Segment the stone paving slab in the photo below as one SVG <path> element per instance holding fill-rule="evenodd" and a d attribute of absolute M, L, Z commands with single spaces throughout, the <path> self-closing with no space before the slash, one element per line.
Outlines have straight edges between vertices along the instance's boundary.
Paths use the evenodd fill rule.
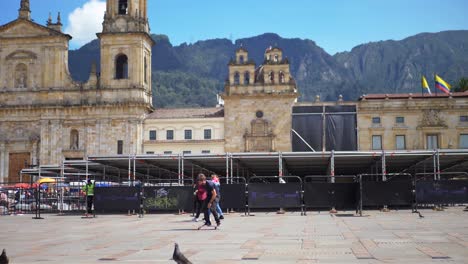
<path fill-rule="evenodd" d="M 272 213 L 255 213 L 255 216 L 246 217 L 240 214 L 228 214 L 219 230 L 195 230 L 202 223 L 192 223 L 189 215 L 147 215 L 143 217 L 118 215 L 100 216 L 94 219 L 82 219 L 78 216 L 65 216 L 45 215 L 45 220 L 33 220 L 30 215 L 0 217 L 0 249 L 6 248 L 12 263 L 174 263 L 171 258 L 175 241 L 179 244 L 182 251 L 193 263 L 222 264 L 243 263 L 396 263 L 468 263 L 468 212 L 463 211 L 464 207 L 454 207 L 442 212 L 422 209 L 423 219 L 407 210 L 394 211 L 387 213 L 376 211 L 366 211 L 364 217 L 346 217 L 319 212 L 308 212 L 307 216 L 301 216 L 298 212 L 279 215 Z"/>

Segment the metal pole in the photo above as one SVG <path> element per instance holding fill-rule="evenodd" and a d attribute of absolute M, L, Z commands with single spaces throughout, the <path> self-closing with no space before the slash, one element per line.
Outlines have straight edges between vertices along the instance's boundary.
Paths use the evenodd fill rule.
<path fill-rule="evenodd" d="M 278 175 L 280 179 L 283 177 L 283 169 L 282 154 L 281 152 L 278 152 Z"/>
<path fill-rule="evenodd" d="M 335 152 L 336 151 L 332 150 L 330 160 L 330 169 L 331 183 L 335 183 Z"/>
<path fill-rule="evenodd" d="M 133 182 L 132 186 L 135 186 L 136 174 L 136 157 L 134 154 L 133 159 Z"/>
<path fill-rule="evenodd" d="M 85 165 L 86 171 L 86 177 L 85 175 L 86 179 L 86 183 L 88 180 L 88 172 L 89 168 L 88 167 L 89 161 L 87 157 L 86 158 L 86 167 Z"/>
<path fill-rule="evenodd" d="M 297 135 L 310 150 L 312 150 L 312 152 L 316 152 L 310 145 L 303 137 L 301 137 L 299 133 L 293 129 L 291 129 L 292 132 Z"/>
<path fill-rule="evenodd" d="M 326 119 L 325 106 L 326 105 L 322 106 L 322 139 L 322 152 L 325 152 L 326 150 Z"/>
<path fill-rule="evenodd" d="M 130 176 L 131 178 L 130 174 L 132 174 L 132 167 L 131 158 L 132 157 L 128 156 L 128 186 L 130 186 L 130 180 L 131 182 Z"/>
<path fill-rule="evenodd" d="M 436 171 L 437 173 L 436 162 L 436 153 L 434 149 L 433 154 L 433 166 L 434 180 L 437 180 L 437 175 Z"/>
<path fill-rule="evenodd" d="M 226 183 L 229 183 L 229 163 L 228 156 L 229 158 L 229 153 L 226 153 Z"/>
<path fill-rule="evenodd" d="M 230 183 L 233 184 L 233 162 L 232 155 L 233 154 L 229 155 L 230 159 L 230 180 L 231 178 Z"/>
<path fill-rule="evenodd" d="M 61 194 L 59 210 L 59 214 L 62 214 L 63 209 L 64 197 L 63 198 L 64 194 L 64 161 L 62 161 L 61 172 L 60 176 L 63 182 L 63 185 L 61 187 L 61 192 L 60 192 Z"/>
<path fill-rule="evenodd" d="M 441 179 L 440 168 L 440 154 L 439 149 L 436 150 L 437 158 L 437 178 L 440 182 Z"/>
<path fill-rule="evenodd" d="M 280 184 L 285 183 L 283 179 L 283 170 L 282 153 L 280 152 L 278 152 L 278 172 L 279 182 Z M 278 214 L 284 214 L 285 212 L 283 208 L 279 208 Z"/>
<path fill-rule="evenodd" d="M 382 152 L 382 159 L 381 157 L 382 165 L 382 181 L 386 181 L 387 179 L 386 174 L 387 176 L 386 165 L 386 155 L 384 149 Z"/>
<path fill-rule="evenodd" d="M 184 154 L 182 154 L 181 167 L 181 175 L 179 180 L 179 182 L 180 180 L 179 185 L 184 185 L 184 169 L 185 171 L 184 162 Z"/>
<path fill-rule="evenodd" d="M 181 167 L 180 169 L 181 165 L 181 158 L 179 153 L 178 156 L 178 182 L 180 182 L 180 181 Z M 171 180 L 171 184 L 172 186 L 172 182 Z M 172 175 L 171 178 L 172 180 Z"/>

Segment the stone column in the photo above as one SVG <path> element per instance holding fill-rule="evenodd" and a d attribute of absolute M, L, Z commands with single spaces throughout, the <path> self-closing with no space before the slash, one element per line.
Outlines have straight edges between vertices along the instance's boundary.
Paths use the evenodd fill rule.
<path fill-rule="evenodd" d="M 39 159 L 40 164 L 48 164 L 50 159 L 49 153 L 50 149 L 50 141 L 49 124 L 49 120 L 41 120 L 41 131 L 40 136 L 41 134 L 41 138 L 40 145 L 41 143 L 40 150 Z"/>
<path fill-rule="evenodd" d="M 30 165 L 37 165 L 38 161 L 37 163 L 38 153 L 38 141 L 36 140 L 32 142 L 32 154 L 31 152 L 32 160 L 32 164 Z"/>
<path fill-rule="evenodd" d="M 6 149 L 5 142 L 1 141 L 3 142 L 0 142 L 0 182 L 4 182 L 6 179 L 6 171 L 5 173 L 6 165 L 6 155 L 5 151 Z"/>
<path fill-rule="evenodd" d="M 61 163 L 62 152 L 61 137 L 60 135 L 62 132 L 60 120 L 52 120 L 51 122 L 50 131 L 51 135 L 50 136 L 51 140 L 50 141 L 50 164 L 57 165 Z"/>

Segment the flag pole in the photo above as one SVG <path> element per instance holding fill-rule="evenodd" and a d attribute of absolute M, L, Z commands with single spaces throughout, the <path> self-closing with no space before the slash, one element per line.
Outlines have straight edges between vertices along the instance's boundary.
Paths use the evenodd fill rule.
<path fill-rule="evenodd" d="M 421 94 L 423 98 L 424 96 L 424 89 L 422 81 L 423 79 L 422 78 L 424 77 L 421 77 Z"/>
<path fill-rule="evenodd" d="M 434 88 L 435 92 L 435 96 L 437 97 L 437 91 L 438 89 L 435 81 L 436 77 L 436 73 L 435 72 L 433 78 L 434 76 L 434 86 L 435 84 Z"/>

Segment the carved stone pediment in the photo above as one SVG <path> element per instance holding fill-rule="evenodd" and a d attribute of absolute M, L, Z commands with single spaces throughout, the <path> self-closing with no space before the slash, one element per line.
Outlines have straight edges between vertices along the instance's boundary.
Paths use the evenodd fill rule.
<path fill-rule="evenodd" d="M 33 52 L 25 50 L 17 50 L 10 54 L 6 57 L 6 60 L 15 60 L 32 59 L 37 59 L 37 55 Z"/>
<path fill-rule="evenodd" d="M 246 152 L 268 152 L 273 151 L 273 140 L 274 136 L 271 132 L 270 124 L 268 121 L 261 118 L 256 118 L 251 123 L 251 127 L 250 134 L 247 130 L 244 136 L 246 143 Z"/>
<path fill-rule="evenodd" d="M 16 20 L 11 22 L 7 24 L 0 27 L 0 34 L 1 38 L 25 38 L 29 37 L 56 36 L 62 35 L 65 36 L 69 36 L 60 32 L 41 25 L 28 20 L 20 19 Z"/>
<path fill-rule="evenodd" d="M 420 126 L 423 127 L 445 127 L 447 126 L 441 115 L 441 111 L 440 110 L 430 109 L 431 110 L 427 110 L 423 111 L 423 115 Z"/>

